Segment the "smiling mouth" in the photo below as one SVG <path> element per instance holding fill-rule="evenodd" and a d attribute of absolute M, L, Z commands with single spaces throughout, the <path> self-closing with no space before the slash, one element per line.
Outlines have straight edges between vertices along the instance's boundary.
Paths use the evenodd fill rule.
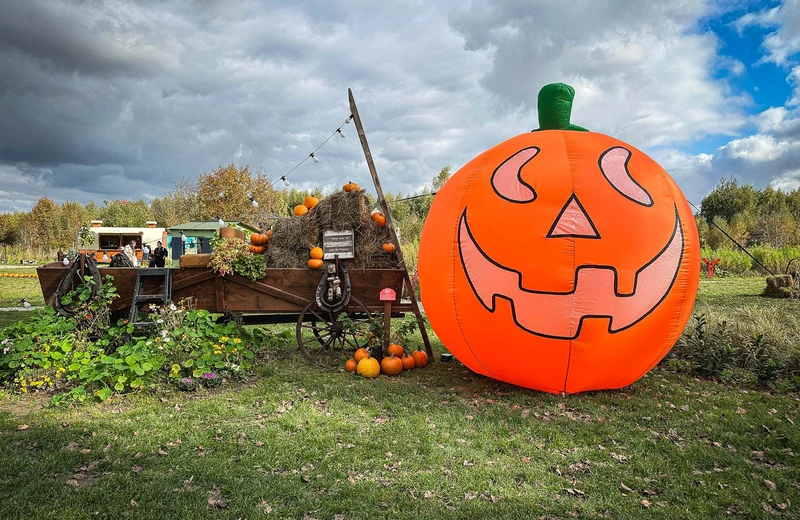
<path fill-rule="evenodd" d="M 675 223 L 671 237 L 663 249 L 637 271 L 632 294 L 620 294 L 617 289 L 617 272 L 614 266 L 582 265 L 575 268 L 574 289 L 566 293 L 535 291 L 522 288 L 522 273 L 504 266 L 491 259 L 479 246 L 467 223 L 467 209 L 461 215 L 458 235 L 459 251 L 464 271 L 476 297 L 489 312 L 495 313 L 497 297 L 510 302 L 513 319 L 517 326 L 531 334 L 556 339 L 574 339 L 578 337 L 584 320 L 588 318 L 609 318 L 608 333 L 616 333 L 631 327 L 653 312 L 669 293 L 678 275 L 684 247 L 684 236 L 678 213 L 675 206 Z"/>

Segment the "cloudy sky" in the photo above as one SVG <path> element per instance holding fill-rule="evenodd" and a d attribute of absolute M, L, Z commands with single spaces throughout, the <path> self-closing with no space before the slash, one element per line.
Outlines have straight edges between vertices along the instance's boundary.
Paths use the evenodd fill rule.
<path fill-rule="evenodd" d="M 0 0 L 0 211 L 28 210 L 39 197 L 81 201 L 162 196 L 180 179 L 194 180 L 199 173 L 234 161 L 279 178 L 328 137 L 348 117 L 347 88 L 353 89 L 385 190 L 411 192 L 428 183 L 444 164 L 457 168 L 488 147 L 537 126 L 536 95 L 542 84 L 563 80 L 576 88 L 573 123 L 615 136 L 648 152 L 674 176 L 690 200 L 697 202 L 722 177 L 733 176 L 760 187 L 770 184 L 787 189 L 800 186 L 800 0 L 767 1 L 681 0 L 634 2 L 626 0 L 432 0 L 206 1 Z M 352 123 L 343 128 L 348 137 L 331 139 L 319 152 L 320 163 L 306 162 L 287 178 L 296 186 L 332 189 L 350 180 L 371 185 Z"/>

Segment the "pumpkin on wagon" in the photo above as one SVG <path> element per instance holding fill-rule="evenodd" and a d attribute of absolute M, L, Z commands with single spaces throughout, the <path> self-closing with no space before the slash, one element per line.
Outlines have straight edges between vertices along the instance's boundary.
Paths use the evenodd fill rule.
<path fill-rule="evenodd" d="M 472 371 L 517 385 L 553 393 L 570 393 L 623 387 L 635 381 L 656 365 L 676 342 L 690 316 L 698 287 L 699 241 L 691 209 L 676 183 L 651 157 L 625 142 L 569 123 L 574 90 L 564 83 L 543 86 L 538 98 L 540 128 L 498 144 L 467 163 L 438 191 L 422 232 L 419 255 L 419 271 L 423 304 L 432 326 L 446 347 Z M 498 222 L 515 222 L 499 227 Z"/>

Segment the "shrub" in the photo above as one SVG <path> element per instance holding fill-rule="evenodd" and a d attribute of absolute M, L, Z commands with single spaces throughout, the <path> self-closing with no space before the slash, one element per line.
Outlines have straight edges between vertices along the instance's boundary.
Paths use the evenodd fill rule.
<path fill-rule="evenodd" d="M 691 361 L 694 373 L 710 377 L 718 376 L 725 370 L 732 366 L 735 360 L 735 351 L 731 343 L 731 329 L 726 321 L 708 327 L 705 315 L 701 315 L 694 318 L 696 322 L 693 329 L 688 333 L 681 336 L 676 354 Z"/>

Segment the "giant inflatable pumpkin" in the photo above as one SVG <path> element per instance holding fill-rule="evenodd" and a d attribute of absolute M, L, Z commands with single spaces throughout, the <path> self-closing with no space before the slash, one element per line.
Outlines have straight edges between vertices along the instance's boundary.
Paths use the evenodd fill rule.
<path fill-rule="evenodd" d="M 699 242 L 692 213 L 678 186 L 654 160 L 634 147 L 609 136 L 589 131 L 569 123 L 574 89 L 561 83 L 544 86 L 539 95 L 539 130 L 513 137 L 480 154 L 457 172 L 436 195 L 422 233 L 418 260 L 423 306 L 437 335 L 458 359 L 475 372 L 516 385 L 556 393 L 619 388 L 635 381 L 661 360 L 681 334 L 692 310 L 698 284 Z"/>

